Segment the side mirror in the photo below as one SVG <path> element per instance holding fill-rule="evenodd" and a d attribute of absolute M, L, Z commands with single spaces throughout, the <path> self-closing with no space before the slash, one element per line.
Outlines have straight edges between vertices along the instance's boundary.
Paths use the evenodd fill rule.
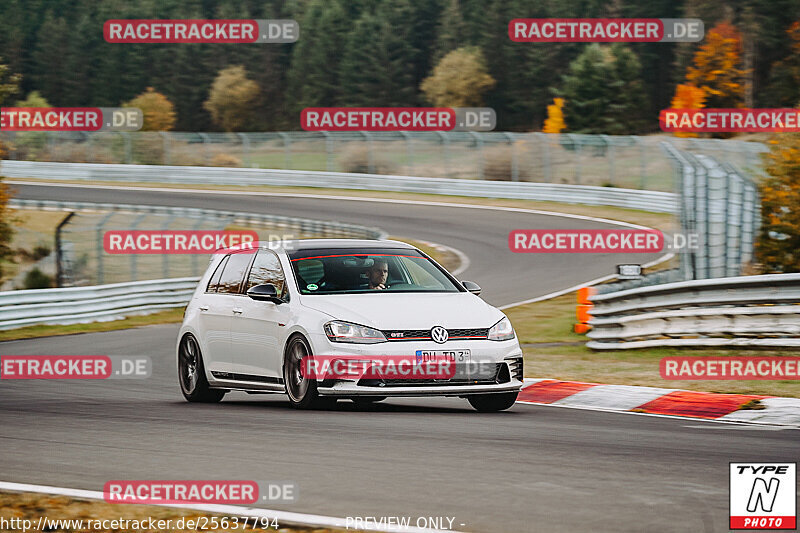
<path fill-rule="evenodd" d="M 461 281 L 462 285 L 467 289 L 467 291 L 473 294 L 478 295 L 481 293 L 481 288 L 477 283 L 469 281 Z"/>
<path fill-rule="evenodd" d="M 278 292 L 276 286 L 270 283 L 256 285 L 247 290 L 247 296 L 254 300 L 261 301 L 268 301 L 277 304 L 285 303 L 282 299 L 278 297 Z"/>

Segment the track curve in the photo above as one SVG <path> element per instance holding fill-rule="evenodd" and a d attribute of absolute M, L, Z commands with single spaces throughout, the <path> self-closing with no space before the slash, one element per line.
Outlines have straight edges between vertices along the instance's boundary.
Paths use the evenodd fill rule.
<path fill-rule="evenodd" d="M 306 195 L 275 195 L 267 193 L 248 193 L 232 194 L 185 192 L 175 189 L 156 190 L 82 185 L 24 185 L 11 182 L 16 190 L 15 197 L 23 199 L 98 202 L 194 207 L 273 214 L 345 222 L 379 227 L 390 234 L 440 243 L 462 251 L 470 258 L 470 266 L 460 277 L 477 282 L 484 290 L 481 296 L 493 305 L 503 305 L 543 295 L 612 273 L 619 262 L 647 263 L 660 254 L 587 254 L 580 256 L 565 254 L 516 254 L 508 249 L 508 233 L 515 229 L 612 229 L 621 227 L 614 224 L 553 214 L 540 214 L 518 210 L 442 202 L 404 202 L 392 200 L 360 199 Z"/>

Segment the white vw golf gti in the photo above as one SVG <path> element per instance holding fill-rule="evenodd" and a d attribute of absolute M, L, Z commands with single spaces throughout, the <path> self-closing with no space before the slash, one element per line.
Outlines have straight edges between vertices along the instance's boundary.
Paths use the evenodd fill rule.
<path fill-rule="evenodd" d="M 394 396 L 452 396 L 466 398 L 478 411 L 499 411 L 513 406 L 523 379 L 523 355 L 508 317 L 478 297 L 480 290 L 476 283 L 459 281 L 419 249 L 401 242 L 387 241 L 315 239 L 294 241 L 291 247 L 258 246 L 215 254 L 187 307 L 177 343 L 179 381 L 183 396 L 190 402 L 218 402 L 231 389 L 252 393 L 285 392 L 292 407 L 306 408 L 329 404 L 342 397 L 364 405 Z M 453 363 L 453 374 L 404 379 L 402 375 L 381 374 L 382 362 L 393 357 L 406 357 L 419 364 L 433 360 Z M 357 359 L 373 371 L 362 375 L 313 375 L 302 362 L 322 357 Z"/>

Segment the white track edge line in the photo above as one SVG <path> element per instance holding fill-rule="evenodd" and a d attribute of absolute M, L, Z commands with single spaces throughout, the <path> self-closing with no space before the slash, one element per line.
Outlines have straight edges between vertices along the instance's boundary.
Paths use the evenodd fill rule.
<path fill-rule="evenodd" d="M 215 504 L 146 504 L 168 508 L 187 509 L 231 515 L 265 518 L 274 518 L 287 524 L 310 526 L 319 526 L 366 531 L 393 533 L 405 532 L 420 533 L 441 533 L 441 530 L 429 529 L 414 527 L 389 526 L 373 528 L 345 526 L 344 519 L 334 517 L 264 509 Z M 105 501 L 103 492 L 48 486 L 0 481 L 0 490 L 49 494 Z"/>
<path fill-rule="evenodd" d="M 498 309 L 503 310 L 522 305 L 541 301 L 557 297 L 577 290 L 584 287 L 598 284 L 618 277 L 618 274 L 609 274 L 609 275 L 594 279 L 569 288 L 563 289 L 541 296 L 530 299 L 508 304 L 498 307 Z M 676 254 L 670 252 L 649 263 L 642 265 L 642 268 L 648 268 L 669 260 Z"/>

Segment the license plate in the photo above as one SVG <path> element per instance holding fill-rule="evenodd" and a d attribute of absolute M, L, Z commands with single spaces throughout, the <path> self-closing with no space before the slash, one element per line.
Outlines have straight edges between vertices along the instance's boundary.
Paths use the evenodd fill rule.
<path fill-rule="evenodd" d="M 444 360 L 449 360 L 457 364 L 468 363 L 471 361 L 471 357 L 470 350 L 416 350 L 416 363 L 419 364 Z"/>

